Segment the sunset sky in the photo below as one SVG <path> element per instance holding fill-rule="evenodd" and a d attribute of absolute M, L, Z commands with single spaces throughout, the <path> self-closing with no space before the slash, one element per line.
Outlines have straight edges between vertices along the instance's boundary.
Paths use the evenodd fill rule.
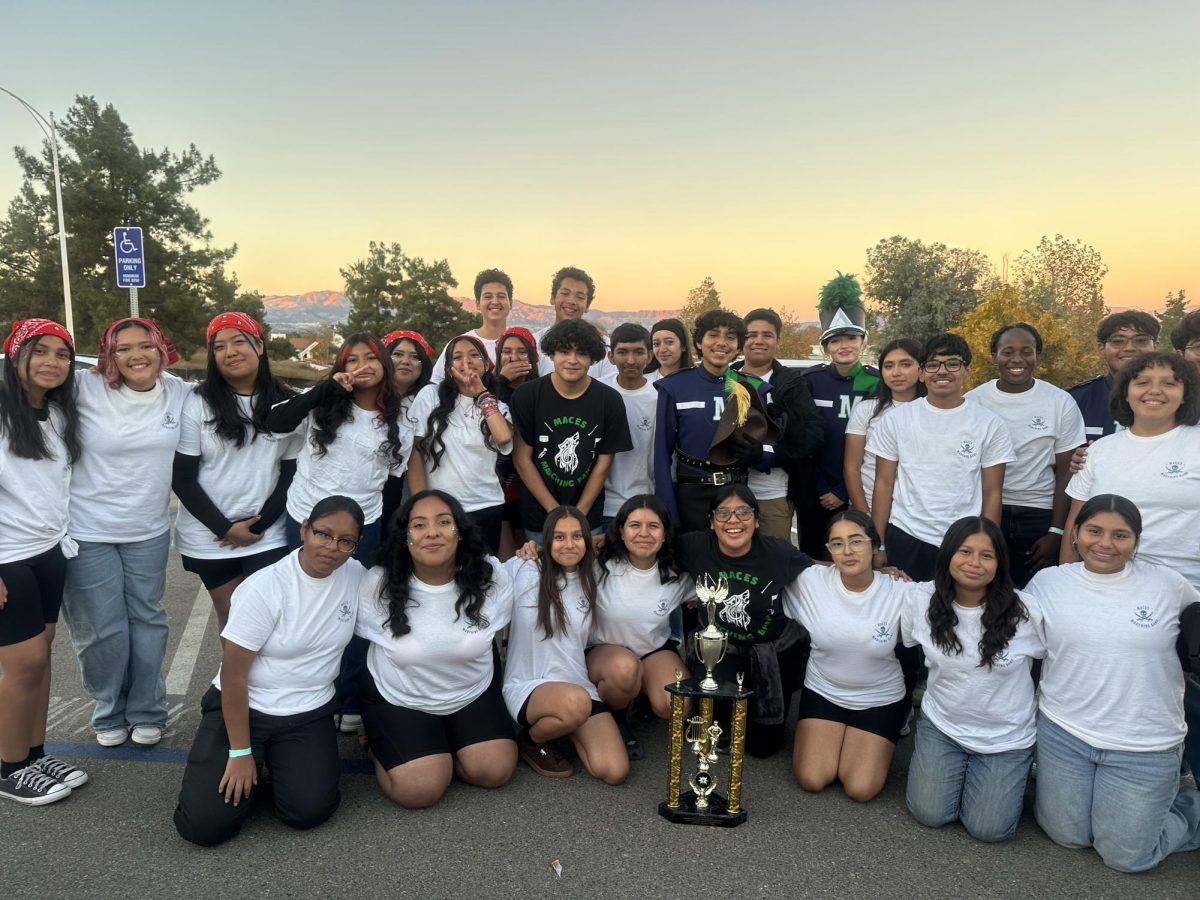
<path fill-rule="evenodd" d="M 867 248 L 893 234 L 983 250 L 999 266 L 1057 232 L 1099 249 L 1110 269 L 1105 292 L 1109 305 L 1154 307 L 1179 287 L 1200 293 L 1200 97 L 1196 65 L 1200 9 L 1196 2 L 838 2 L 381 3 L 73 2 L 6 5 L 1 83 L 45 113 L 62 114 L 78 93 L 115 105 L 141 146 L 179 150 L 192 143 L 215 156 L 224 177 L 191 196 L 221 244 L 240 245 L 232 266 L 245 287 L 273 295 L 343 287 L 338 269 L 364 254 L 369 240 L 398 241 L 412 255 L 447 259 L 466 294 L 477 270 L 495 264 L 511 273 L 522 301 L 547 302 L 552 271 L 565 264 L 583 265 L 597 281 L 597 305 L 606 309 L 675 307 L 708 274 L 734 310 L 773 304 L 810 317 L 820 285 L 838 270 L 861 273 Z M 12 145 L 35 146 L 41 134 L 19 105 L 0 94 L 0 197 L 8 200 L 20 185 Z"/>

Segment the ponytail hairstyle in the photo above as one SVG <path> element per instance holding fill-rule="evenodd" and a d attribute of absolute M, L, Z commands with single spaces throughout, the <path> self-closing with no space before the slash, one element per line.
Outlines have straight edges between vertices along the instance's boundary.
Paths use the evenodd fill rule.
<path fill-rule="evenodd" d="M 458 593 L 455 609 L 455 622 L 464 616 L 471 625 L 481 628 L 487 627 L 490 621 L 482 612 L 487 593 L 494 584 L 493 568 L 487 557 L 487 548 L 481 531 L 465 512 L 457 499 L 442 490 L 430 489 L 411 495 L 395 514 L 380 557 L 385 573 L 379 587 L 378 601 L 380 608 L 388 613 L 384 624 L 395 638 L 412 632 L 406 609 L 411 605 L 411 582 L 414 572 L 414 564 L 409 548 L 408 529 L 413 507 L 426 498 L 436 498 L 446 505 L 453 519 L 458 542 L 455 558 L 455 583 Z"/>
<path fill-rule="evenodd" d="M 599 579 L 601 583 L 607 580 L 612 564 L 629 563 L 629 551 L 622 539 L 622 530 L 632 513 L 640 509 L 648 509 L 658 517 L 663 526 L 663 543 L 657 554 L 657 565 L 661 584 L 666 584 L 678 581 L 682 572 L 675 559 L 675 531 L 672 519 L 663 501 L 653 494 L 640 494 L 632 497 L 624 502 L 607 529 L 605 541 L 598 554 L 600 569 Z"/>
<path fill-rule="evenodd" d="M 23 371 L 27 378 L 32 364 L 32 358 L 41 338 L 48 335 L 59 336 L 68 333 L 58 325 L 62 332 L 47 330 L 15 342 L 12 335 L 5 343 L 8 357 L 0 384 L 0 433 L 6 438 L 12 453 L 17 457 L 34 460 L 48 460 L 53 458 L 52 450 L 47 444 L 38 410 L 33 407 L 18 377 L 18 372 Z M 63 384 L 46 392 L 45 399 L 47 409 L 52 402 L 58 405 L 63 417 L 63 438 L 69 462 L 73 464 L 80 458 L 82 448 L 79 435 L 75 377 L 75 351 L 73 341 L 66 338 L 65 343 L 70 354 L 70 366 Z M 14 336 L 22 323 L 18 322 L 13 326 Z"/>
<path fill-rule="evenodd" d="M 879 400 L 870 418 L 874 419 L 894 405 L 893 392 L 882 376 L 882 369 L 884 361 L 890 353 L 899 351 L 912 357 L 919 370 L 922 356 L 922 346 L 920 342 L 910 338 L 899 338 L 888 343 L 879 354 L 879 366 L 881 375 L 875 387 L 874 396 Z M 927 391 L 925 383 L 918 379 L 916 386 L 916 398 L 924 397 Z"/>
<path fill-rule="evenodd" d="M 388 354 L 376 336 L 365 333 L 356 333 L 345 340 L 327 380 L 332 382 L 332 375 L 346 371 L 346 361 L 353 347 L 360 344 L 367 345 L 384 369 L 376 400 L 376 421 L 386 426 L 386 438 L 383 445 L 391 462 L 398 464 L 402 462 L 401 439 L 399 434 L 400 398 L 394 383 L 394 367 Z M 316 457 L 324 456 L 328 447 L 337 437 L 338 429 L 351 418 L 353 403 L 352 394 L 335 385 L 333 389 L 327 389 L 327 396 L 313 412 L 313 428 L 311 440 L 317 451 Z"/>
<path fill-rule="evenodd" d="M 939 548 L 935 564 L 934 587 L 927 614 L 934 643 L 947 655 L 958 655 L 964 650 L 955 630 L 958 620 L 953 604 L 957 588 L 950 572 L 950 562 L 969 536 L 984 533 L 991 542 L 995 553 L 996 573 L 985 594 L 982 615 L 982 635 L 978 645 L 981 667 L 985 665 L 991 670 L 996 655 L 1007 647 L 1020 622 L 1028 620 L 1028 613 L 1016 590 L 1009 572 L 1008 550 L 1001 529 L 989 519 L 974 516 L 961 518 L 950 526 Z"/>
<path fill-rule="evenodd" d="M 575 506 L 559 506 L 548 513 L 542 530 L 543 544 L 539 549 L 540 574 L 537 603 L 537 627 L 541 629 L 544 639 L 567 634 L 567 616 L 561 593 L 567 582 L 567 575 L 553 558 L 550 550 L 556 525 L 563 520 L 570 518 L 578 522 L 584 536 L 585 550 L 578 567 L 578 574 L 588 608 L 585 616 L 591 618 L 594 626 L 596 611 L 597 585 L 595 566 L 596 558 L 591 539 L 589 522 L 584 514 Z"/>
<path fill-rule="evenodd" d="M 662 331 L 668 331 L 675 335 L 679 340 L 681 352 L 680 371 L 686 370 L 694 367 L 692 353 L 691 340 L 682 321 L 676 318 L 667 318 L 656 323 L 649 329 L 652 338 L 655 332 Z M 659 370 L 661 366 L 653 352 L 653 347 L 651 343 L 651 359 L 645 371 L 650 372 Z"/>
<path fill-rule="evenodd" d="M 272 406 L 293 396 L 296 392 L 281 380 L 273 376 L 261 337 L 239 328 L 240 332 L 259 354 L 250 418 L 246 417 L 236 395 L 220 372 L 215 360 L 214 346 L 219 329 L 213 331 L 208 342 L 205 378 L 196 388 L 196 392 L 211 411 L 213 418 L 205 420 L 205 424 L 212 427 L 217 437 L 237 448 L 245 447 L 248 432 L 250 441 L 256 440 L 258 435 L 269 433 L 265 420 Z"/>
<path fill-rule="evenodd" d="M 463 334 L 453 338 L 449 341 L 444 352 L 444 377 L 437 389 L 437 404 L 431 412 L 427 424 L 425 446 L 430 461 L 429 472 L 435 471 L 439 466 L 445 450 L 444 436 L 450 416 L 461 394 L 458 383 L 452 375 L 454 346 L 460 342 L 467 341 L 478 351 L 483 361 L 484 369 L 481 379 L 486 390 L 493 391 L 493 366 L 483 343 L 476 336 Z M 498 452 L 486 420 L 481 415 L 479 425 L 485 444 L 490 450 Z"/>

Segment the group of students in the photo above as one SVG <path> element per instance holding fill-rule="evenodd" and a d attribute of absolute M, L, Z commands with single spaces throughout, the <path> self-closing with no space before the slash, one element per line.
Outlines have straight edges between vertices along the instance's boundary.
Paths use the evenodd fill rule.
<path fill-rule="evenodd" d="M 270 789 L 280 819 L 302 829 L 324 822 L 339 805 L 337 731 L 363 732 L 382 793 L 407 808 L 435 804 L 454 779 L 489 788 L 508 782 L 520 758 L 545 777 L 569 777 L 577 759 L 592 776 L 617 785 L 641 753 L 625 719 L 631 704 L 666 718 L 675 670 L 694 668 L 695 580 L 723 580 L 730 588 L 716 621 L 730 642 L 717 676 L 743 674 L 754 691 L 745 749 L 762 758 L 782 748 L 791 696 L 800 692 L 792 769 L 805 791 L 839 782 L 850 797 L 866 802 L 882 790 L 897 742 L 908 729 L 919 677 L 928 668 L 907 792 L 912 816 L 933 827 L 958 819 L 983 841 L 1014 834 L 1035 752 L 1038 823 L 1059 844 L 1094 847 L 1116 869 L 1149 869 L 1170 852 L 1200 847 L 1200 793 L 1178 788 L 1185 734 L 1194 771 L 1200 766 L 1200 680 L 1189 681 L 1186 732 L 1183 668 L 1200 671 L 1200 568 L 1194 538 L 1200 510 L 1200 316 L 1180 324 L 1181 356 L 1156 352 L 1157 321 L 1146 313 L 1122 312 L 1101 322 L 1097 345 L 1111 372 L 1067 393 L 1035 377 L 1042 337 L 1025 323 L 1000 328 L 990 343 L 998 378 L 966 393 L 972 350 L 957 334 L 888 343 L 874 368 L 860 361 L 866 338 L 854 279 L 840 275 L 823 290 L 821 342 L 831 362 L 798 372 L 776 360 L 781 321 L 772 310 L 704 312 L 689 335 L 678 320 L 616 327 L 607 339 L 582 318 L 595 294 L 590 276 L 570 266 L 552 280 L 556 323 L 538 334 L 507 326 L 513 284 L 500 270 L 482 271 L 474 283 L 482 324 L 436 352 L 418 332 L 349 336 L 326 380 L 299 394 L 270 374 L 261 324 L 241 313 L 218 314 L 207 327 L 208 369 L 196 389 L 165 371 L 175 352 L 153 321 L 127 317 L 105 329 L 95 370 L 75 372 L 72 336 L 48 319 L 14 324 L 0 394 L 0 489 L 11 524 L 0 540 L 0 795 L 32 806 L 60 800 L 87 781 L 85 772 L 44 752 L 51 646 L 60 606 L 72 634 L 100 745 L 156 744 L 166 723 L 164 593 L 170 491 L 179 497 L 176 546 L 213 598 L 224 649 L 188 759 L 174 822 L 183 838 L 210 846 L 238 833 L 255 793 Z"/>

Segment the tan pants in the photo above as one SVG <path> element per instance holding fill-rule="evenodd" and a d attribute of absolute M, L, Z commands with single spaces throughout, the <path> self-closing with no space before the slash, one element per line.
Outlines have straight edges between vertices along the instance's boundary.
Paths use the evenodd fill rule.
<path fill-rule="evenodd" d="M 792 538 L 791 533 L 794 508 L 793 503 L 786 498 L 759 500 L 759 508 L 760 533 L 771 536 L 778 537 L 791 542 Z"/>

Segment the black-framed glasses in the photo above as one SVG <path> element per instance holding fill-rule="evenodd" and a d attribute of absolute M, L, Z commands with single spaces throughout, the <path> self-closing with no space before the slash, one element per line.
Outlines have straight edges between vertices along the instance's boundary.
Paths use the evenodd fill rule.
<path fill-rule="evenodd" d="M 310 529 L 312 535 L 317 542 L 319 546 L 327 548 L 335 546 L 341 553 L 350 554 L 356 550 L 359 543 L 358 541 L 345 538 L 337 538 L 333 535 L 316 529 Z"/>
<path fill-rule="evenodd" d="M 723 508 L 717 508 L 713 513 L 714 518 L 719 521 L 728 521 L 731 517 L 735 517 L 739 521 L 748 521 L 754 518 L 755 512 L 750 506 L 744 505 L 733 509 Z"/>
<path fill-rule="evenodd" d="M 1113 349 L 1121 350 L 1132 345 L 1135 349 L 1144 350 L 1148 350 L 1153 348 L 1155 342 L 1154 338 L 1148 335 L 1137 334 L 1132 336 L 1122 335 L 1112 336 L 1104 342 Z"/>
<path fill-rule="evenodd" d="M 929 360 L 922 364 L 923 371 L 932 375 L 944 367 L 948 373 L 957 373 L 966 365 L 965 361 L 960 358 L 952 358 L 941 360 Z"/>

